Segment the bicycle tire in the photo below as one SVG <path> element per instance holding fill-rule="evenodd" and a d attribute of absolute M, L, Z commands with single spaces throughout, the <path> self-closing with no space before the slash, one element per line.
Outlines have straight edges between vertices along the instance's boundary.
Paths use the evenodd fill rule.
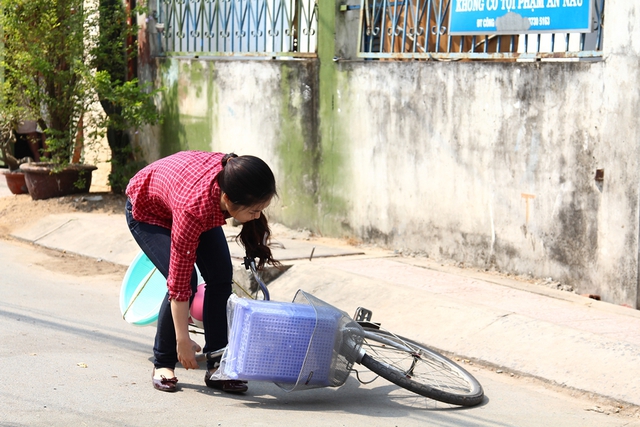
<path fill-rule="evenodd" d="M 388 332 L 364 327 L 365 339 L 363 345 L 365 353 L 360 363 L 378 375 L 399 386 L 417 394 L 446 403 L 469 407 L 477 405 L 483 401 L 484 392 L 479 382 L 466 370 L 446 357 L 417 342 L 398 336 Z"/>

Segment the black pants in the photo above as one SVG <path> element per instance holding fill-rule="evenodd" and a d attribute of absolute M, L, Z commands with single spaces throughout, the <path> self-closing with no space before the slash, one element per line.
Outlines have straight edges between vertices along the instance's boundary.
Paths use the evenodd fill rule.
<path fill-rule="evenodd" d="M 229 249 L 222 227 L 217 227 L 201 234 L 197 252 L 196 264 L 206 284 L 203 312 L 203 321 L 205 341 L 204 352 L 217 350 L 227 345 L 227 330 L 226 303 L 231 293 L 232 267 Z M 132 216 L 131 202 L 127 201 L 125 212 L 128 225 L 134 238 L 142 250 L 165 278 L 168 276 L 171 247 L 171 231 L 165 228 L 136 221 Z M 155 368 L 174 368 L 177 362 L 176 337 L 168 293 L 159 311 L 154 349 Z M 195 267 L 191 279 L 192 299 L 197 287 L 197 277 Z M 208 369 L 213 368 L 213 362 L 208 362 Z"/>

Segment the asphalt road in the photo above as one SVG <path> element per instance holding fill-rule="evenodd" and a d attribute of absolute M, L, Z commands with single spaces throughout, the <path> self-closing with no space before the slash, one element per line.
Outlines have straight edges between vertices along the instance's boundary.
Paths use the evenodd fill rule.
<path fill-rule="evenodd" d="M 564 426 L 640 426 L 640 419 L 617 411 L 584 395 L 570 396 L 566 390 L 557 390 L 531 379 L 517 377 L 472 365 L 468 367 L 484 386 L 486 393 L 485 403 L 473 408 L 458 408 L 411 394 L 381 379 L 367 385 L 360 384 L 353 376 L 340 388 L 287 393 L 273 384 L 251 382 L 248 394 L 235 396 L 208 389 L 202 381 L 203 371 L 176 370 L 182 390 L 174 394 L 157 392 L 150 385 L 153 328 L 132 326 L 122 320 L 118 307 L 119 288 L 124 270 L 115 266 L 108 274 L 77 276 L 65 274 L 65 263 L 85 263 L 98 265 L 98 261 L 69 256 L 61 258 L 55 254 L 25 243 L 0 241 L 0 359 L 3 370 L 0 385 L 0 426 L 150 426 L 261 426 L 265 425 L 346 426 Z"/>

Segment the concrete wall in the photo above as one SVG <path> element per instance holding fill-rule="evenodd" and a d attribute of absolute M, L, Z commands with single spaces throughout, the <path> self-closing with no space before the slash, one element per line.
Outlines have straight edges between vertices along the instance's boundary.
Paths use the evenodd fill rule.
<path fill-rule="evenodd" d="M 149 58 L 141 69 L 146 77 L 167 88 L 160 105 L 165 113 L 164 126 L 146 131 L 139 139 L 148 161 L 185 148 L 257 154 L 271 164 L 277 176 L 281 198 L 269 212 L 273 220 L 332 236 L 347 236 L 437 258 L 455 260 L 469 265 L 557 280 L 574 286 L 581 293 L 597 293 L 606 301 L 638 307 L 639 178 L 638 174 L 640 43 L 640 3 L 611 0 L 606 5 L 604 60 L 595 62 L 514 62 L 354 61 L 356 16 L 338 11 L 337 3 L 319 2 L 319 60 L 277 61 L 176 58 Z M 604 180 L 596 180 L 596 170 L 604 171 Z"/>

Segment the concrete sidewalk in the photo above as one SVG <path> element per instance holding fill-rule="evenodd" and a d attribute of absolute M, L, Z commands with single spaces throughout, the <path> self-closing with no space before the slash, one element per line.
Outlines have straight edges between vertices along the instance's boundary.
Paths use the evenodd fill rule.
<path fill-rule="evenodd" d="M 361 305 L 374 311 L 374 319 L 393 332 L 415 339 L 443 352 L 498 367 L 505 371 L 533 376 L 560 385 L 640 406 L 640 311 L 597 301 L 570 293 L 508 279 L 491 274 L 441 265 L 428 259 L 400 257 L 386 251 L 349 247 L 338 241 L 295 238 L 274 234 L 279 245 L 274 250 L 274 255 L 292 268 L 269 285 L 273 300 L 290 301 L 299 288 L 307 291 L 351 314 Z M 128 266 L 139 250 L 125 224 L 124 215 L 75 213 L 45 217 L 39 222 L 13 232 L 13 236 L 40 245 Z M 243 252 L 232 240 L 230 247 L 234 263 L 239 267 Z M 236 234 L 238 229 L 230 226 L 225 229 L 228 236 Z M 0 196 L 4 195 L 0 184 Z"/>

